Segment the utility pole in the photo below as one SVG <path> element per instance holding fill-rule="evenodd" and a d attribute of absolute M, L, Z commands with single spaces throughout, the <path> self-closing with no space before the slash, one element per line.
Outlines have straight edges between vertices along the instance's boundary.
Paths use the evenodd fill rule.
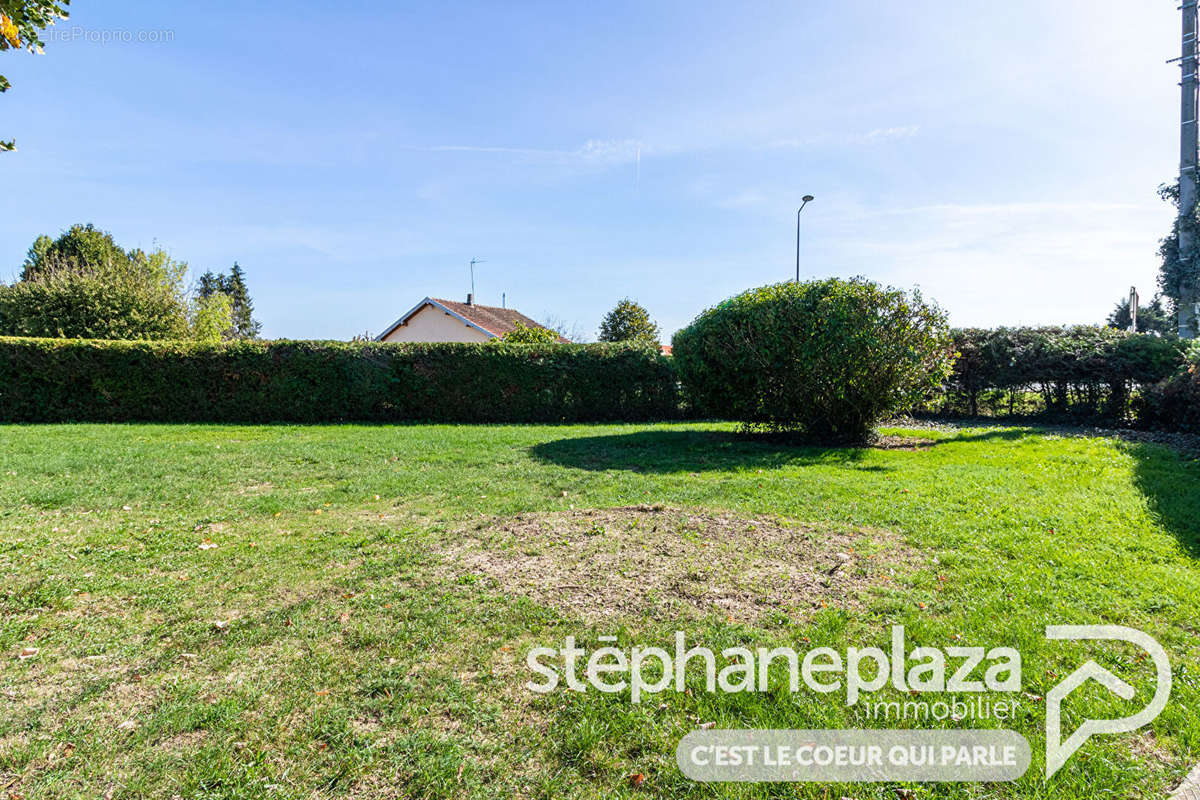
<path fill-rule="evenodd" d="M 1194 273 L 1196 256 L 1195 225 L 1197 201 L 1197 169 L 1200 164 L 1200 144 L 1197 115 L 1200 110 L 1198 91 L 1198 21 L 1197 0 L 1182 0 L 1182 53 L 1180 59 L 1182 71 L 1181 152 L 1179 212 L 1179 258 L 1183 275 L 1179 289 L 1178 316 L 1179 335 L 1186 339 L 1197 338 L 1197 294 L 1196 277 Z"/>
<path fill-rule="evenodd" d="M 1136 287 L 1131 287 L 1130 291 L 1129 304 L 1131 323 L 1130 330 L 1133 334 L 1138 332 L 1138 314 L 1140 302 L 1140 298 Z"/>

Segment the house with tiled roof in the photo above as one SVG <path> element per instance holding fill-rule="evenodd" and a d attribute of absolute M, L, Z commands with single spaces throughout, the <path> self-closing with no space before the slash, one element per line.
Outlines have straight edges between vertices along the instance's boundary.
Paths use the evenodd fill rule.
<path fill-rule="evenodd" d="M 534 329 L 544 327 L 530 318 L 513 309 L 479 305 L 473 302 L 473 296 L 468 294 L 466 303 L 427 297 L 398 319 L 375 339 L 384 342 L 455 342 L 478 343 L 502 337 L 520 324 Z M 566 339 L 559 335 L 559 341 L 566 343 Z"/>

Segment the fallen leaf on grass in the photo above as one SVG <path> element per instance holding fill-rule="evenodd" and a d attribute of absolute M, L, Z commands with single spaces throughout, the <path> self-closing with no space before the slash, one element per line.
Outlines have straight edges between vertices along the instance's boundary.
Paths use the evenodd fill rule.
<path fill-rule="evenodd" d="M 25 647 L 20 652 L 18 656 L 18 660 L 26 660 L 34 657 L 38 654 L 39 650 L 38 648 L 30 647 Z"/>
<path fill-rule="evenodd" d="M 629 775 L 628 780 L 630 785 L 635 788 L 640 787 L 645 781 L 645 775 L 642 773 L 636 773 Z"/>
<path fill-rule="evenodd" d="M 207 550 L 214 549 L 218 547 L 218 545 L 210 540 L 206 539 L 199 546 L 199 550 Z"/>
<path fill-rule="evenodd" d="M 138 727 L 138 723 L 134 720 L 128 719 L 119 724 L 118 728 L 122 730 L 133 730 Z"/>

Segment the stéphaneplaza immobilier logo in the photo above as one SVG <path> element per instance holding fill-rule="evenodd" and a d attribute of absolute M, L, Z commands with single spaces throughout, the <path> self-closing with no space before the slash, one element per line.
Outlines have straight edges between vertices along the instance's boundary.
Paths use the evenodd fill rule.
<path fill-rule="evenodd" d="M 689 670 L 702 670 L 707 693 L 773 692 L 772 668 L 781 664 L 791 694 L 805 689 L 818 694 L 841 695 L 848 706 L 860 705 L 868 721 L 991 721 L 991 726 L 969 729 L 718 730 L 704 728 L 685 735 L 676 749 L 677 763 L 685 776 L 703 782 L 987 782 L 1016 780 L 1026 773 L 1031 763 L 1031 747 L 1023 735 L 994 725 L 1014 719 L 1020 708 L 1022 657 L 1013 647 L 923 646 L 908 648 L 904 626 L 892 626 L 890 653 L 878 647 L 847 648 L 844 654 L 827 646 L 801 652 L 789 647 L 764 648 L 730 647 L 717 652 L 702 646 L 688 646 L 684 632 L 675 632 L 673 647 L 616 647 L 616 636 L 599 637 L 604 646 L 588 651 L 568 636 L 561 648 L 537 647 L 528 652 L 525 664 L 538 679 L 527 682 L 526 689 L 543 695 L 564 687 L 576 692 L 628 693 L 633 704 L 665 691 L 686 692 Z M 1170 696 L 1172 672 L 1166 652 L 1150 635 L 1124 626 L 1047 626 L 1046 639 L 1119 641 L 1137 645 L 1149 656 L 1157 674 L 1155 694 L 1140 712 L 1120 719 L 1086 720 L 1064 740 L 1061 729 L 1063 700 L 1091 679 L 1126 701 L 1137 695 L 1132 686 L 1089 659 L 1046 694 L 1046 781 L 1093 735 L 1129 732 L 1149 724 L 1164 710 Z M 913 697 L 902 701 L 873 699 L 874 693 L 889 687 Z"/>

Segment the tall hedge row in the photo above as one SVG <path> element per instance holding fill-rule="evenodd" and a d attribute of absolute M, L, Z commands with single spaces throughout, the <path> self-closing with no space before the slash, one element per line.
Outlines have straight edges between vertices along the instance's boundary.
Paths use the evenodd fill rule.
<path fill-rule="evenodd" d="M 677 380 L 670 362 L 653 347 L 620 345 L 402 344 L 285 341 L 208 344 L 193 342 L 124 342 L 0 337 L 0 422 L 123 421 L 188 422 L 328 422 L 351 421 L 542 422 L 663 419 L 679 415 Z"/>
<path fill-rule="evenodd" d="M 1128 415 L 1134 391 L 1174 375 L 1182 362 L 1182 344 L 1175 338 L 1136 334 L 1095 326 L 964 329 L 954 331 L 954 345 L 959 354 L 951 378 L 936 405 L 940 411 L 967 414 L 994 413 L 998 414 L 1045 413 L 1082 417 L 1106 417 L 1121 420 Z"/>
<path fill-rule="evenodd" d="M 1200 343 L 1192 342 L 1190 350 L 1185 356 L 1185 362 L 1175 375 L 1153 386 L 1147 387 L 1135 403 L 1138 421 L 1146 427 L 1162 428 L 1200 434 Z"/>

